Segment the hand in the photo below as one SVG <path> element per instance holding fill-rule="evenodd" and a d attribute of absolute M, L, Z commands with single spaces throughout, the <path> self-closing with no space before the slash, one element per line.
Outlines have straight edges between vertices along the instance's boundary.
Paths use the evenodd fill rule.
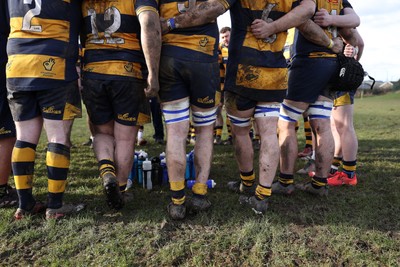
<path fill-rule="evenodd" d="M 352 45 L 348 44 L 345 47 L 344 51 L 344 55 L 346 55 L 348 57 L 356 57 L 358 53 L 358 47 L 353 47 Z"/>
<path fill-rule="evenodd" d="M 259 19 L 257 19 L 253 21 L 251 26 L 251 30 L 254 36 L 259 39 L 264 39 L 274 34 L 274 28 L 271 23 L 267 23 L 266 21 Z"/>
<path fill-rule="evenodd" d="M 323 9 L 321 9 L 317 11 L 314 16 L 314 22 L 318 25 L 322 27 L 327 27 L 332 25 L 332 15 L 329 14 L 327 10 Z"/>
<path fill-rule="evenodd" d="M 158 96 L 159 86 L 159 82 L 157 76 L 155 76 L 149 75 L 147 81 L 147 88 L 144 89 L 145 95 L 149 98 L 156 97 Z"/>
<path fill-rule="evenodd" d="M 333 38 L 334 45 L 332 46 L 331 50 L 335 53 L 337 54 L 342 52 L 343 51 L 343 47 L 344 45 L 342 39 L 339 37 L 335 37 L 337 38 Z"/>
<path fill-rule="evenodd" d="M 167 19 L 160 17 L 160 21 L 161 29 L 163 35 L 169 32 L 169 29 L 167 23 Z"/>

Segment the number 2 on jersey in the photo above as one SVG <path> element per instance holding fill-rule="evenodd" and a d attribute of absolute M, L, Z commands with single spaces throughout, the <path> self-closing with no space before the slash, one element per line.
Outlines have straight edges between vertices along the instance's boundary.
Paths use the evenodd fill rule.
<path fill-rule="evenodd" d="M 33 25 L 31 24 L 33 17 L 39 15 L 41 12 L 42 0 L 34 0 L 35 2 L 35 8 L 31 9 L 27 12 L 23 18 L 22 26 L 22 30 L 26 31 L 35 32 L 42 32 L 42 26 L 40 25 Z M 23 3 L 28 5 L 32 4 L 33 0 L 24 0 Z"/>

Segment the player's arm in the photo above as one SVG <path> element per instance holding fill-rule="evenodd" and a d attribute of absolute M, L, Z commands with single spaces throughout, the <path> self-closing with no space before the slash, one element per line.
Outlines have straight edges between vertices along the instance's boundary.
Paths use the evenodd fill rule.
<path fill-rule="evenodd" d="M 323 9 L 318 10 L 315 15 L 314 18 L 315 23 L 322 27 L 327 27 L 331 26 L 341 28 L 345 27 L 348 28 L 354 28 L 359 26 L 360 24 L 360 19 L 359 17 L 351 7 L 345 7 L 343 10 L 344 14 L 342 15 L 336 14 L 338 15 L 329 14 L 327 10 Z"/>
<path fill-rule="evenodd" d="M 254 20 L 251 26 L 251 30 L 256 38 L 263 39 L 268 37 L 276 33 L 285 31 L 290 28 L 295 27 L 302 24 L 312 17 L 315 11 L 316 5 L 314 0 L 302 0 L 300 4 L 282 17 L 272 22 L 268 23 L 262 19 L 258 19 Z"/>
<path fill-rule="evenodd" d="M 176 28 L 185 28 L 192 27 L 205 24 L 210 22 L 216 19 L 220 15 L 226 12 L 229 6 L 225 1 L 217 0 L 209 0 L 199 4 L 183 13 L 173 18 L 165 19 L 161 17 L 161 23 L 162 33 L 164 34 Z"/>
<path fill-rule="evenodd" d="M 161 30 L 159 20 L 159 16 L 157 12 L 152 10 L 145 10 L 141 11 L 139 8 L 138 13 L 138 17 L 141 27 L 141 44 L 145 59 L 148 70 L 148 80 L 147 78 L 148 85 L 145 91 L 147 97 L 152 97 L 157 96 L 159 89 L 158 72 L 159 74 L 159 65 L 161 49 Z"/>
<path fill-rule="evenodd" d="M 339 33 L 341 33 L 340 34 L 347 44 L 351 45 L 351 47 L 347 46 L 346 46 L 345 50 L 349 50 L 344 52 L 351 54 L 349 55 L 356 58 L 356 60 L 360 60 L 361 57 L 363 52 L 364 46 L 364 42 L 361 36 L 357 30 L 358 29 L 349 28 L 345 28 L 347 29 L 341 29 Z"/>
<path fill-rule="evenodd" d="M 311 42 L 320 46 L 326 47 L 332 50 L 332 52 L 337 53 L 338 53 L 342 52 L 343 48 L 343 43 L 342 38 L 338 37 L 331 39 L 328 36 L 320 26 L 319 26 L 310 19 L 306 21 L 306 22 L 299 26 L 297 28 L 306 39 Z"/>

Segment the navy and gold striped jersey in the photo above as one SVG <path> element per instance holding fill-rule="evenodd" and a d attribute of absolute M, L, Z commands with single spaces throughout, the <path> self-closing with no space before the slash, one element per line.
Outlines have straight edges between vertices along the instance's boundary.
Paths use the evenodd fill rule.
<path fill-rule="evenodd" d="M 298 4 L 298 0 L 281 0 L 278 4 L 268 0 L 238 0 L 230 9 L 232 28 L 229 49 L 229 56 L 225 81 L 225 90 L 234 92 L 238 94 L 257 101 L 264 102 L 281 102 L 285 96 L 287 88 L 287 65 L 283 53 L 287 32 L 283 32 L 275 34 L 265 39 L 257 39 L 252 33 L 250 27 L 251 23 L 256 19 L 263 19 L 267 21 L 273 21 L 278 19 L 283 16 Z"/>
<path fill-rule="evenodd" d="M 228 57 L 228 47 L 227 47 L 222 43 L 220 43 L 218 49 L 218 59 L 220 66 L 220 76 L 221 90 L 223 90 L 226 72 L 226 68 Z"/>
<path fill-rule="evenodd" d="M 84 0 L 82 7 L 86 35 L 84 61 L 84 78 L 112 80 L 146 79 L 148 73 L 140 42 L 140 24 L 137 15 L 141 12 L 149 10 L 158 13 L 158 2 L 155 0 L 138 0 L 134 1 L 120 0 L 114 0 L 96 1 Z"/>
<path fill-rule="evenodd" d="M 289 63 L 291 61 L 292 53 L 293 55 L 292 48 L 294 40 L 295 28 L 290 28 L 289 30 L 288 28 L 288 33 L 284 47 L 284 56 L 287 62 Z"/>
<path fill-rule="evenodd" d="M 5 72 L 4 68 L 7 62 L 7 55 L 6 50 L 7 40 L 9 33 L 9 23 L 6 10 L 7 10 L 6 1 L 1 1 L 0 4 L 0 82 L 0 86 L 5 87 Z M 0 88 L 0 90 L 6 89 L 4 88 Z"/>
<path fill-rule="evenodd" d="M 7 86 L 16 90 L 26 91 L 45 90 L 60 87 L 71 81 L 78 79 L 78 77 L 75 65 L 78 58 L 78 37 L 81 21 L 81 16 L 80 9 L 81 1 L 77 0 L 7 0 L 8 4 L 8 11 L 10 19 L 10 33 L 7 46 L 8 60 L 6 68 L 7 82 Z"/>
<path fill-rule="evenodd" d="M 219 34 L 217 22 L 215 21 L 195 27 L 175 29 L 163 36 L 162 55 L 182 59 L 190 59 L 190 61 L 205 62 L 214 62 L 218 60 L 218 48 Z M 207 1 L 205 0 L 193 0 L 187 1 L 165 0 L 160 0 L 160 16 L 164 18 L 170 18 L 185 12 L 193 5 Z M 228 6 L 225 0 L 220 0 L 226 8 Z"/>
<path fill-rule="evenodd" d="M 293 53 L 292 57 L 308 57 L 312 58 L 317 57 L 337 57 L 331 50 L 327 48 L 313 43 L 309 41 L 297 30 L 296 30 L 294 38 L 294 43 L 292 51 Z M 352 8 L 351 4 L 347 0 L 343 0 L 343 2 L 339 0 L 333 0 L 329 1 L 325 0 L 317 0 L 316 11 L 322 8 L 327 10 L 331 14 L 343 15 L 343 9 L 347 7 Z M 334 37 L 334 33 L 337 29 L 333 27 L 324 28 L 324 32 L 332 39 Z"/>

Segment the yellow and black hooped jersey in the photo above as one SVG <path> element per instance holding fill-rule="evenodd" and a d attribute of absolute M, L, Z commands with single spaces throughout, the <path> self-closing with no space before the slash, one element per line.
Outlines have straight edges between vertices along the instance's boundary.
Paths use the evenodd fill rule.
<path fill-rule="evenodd" d="M 140 24 L 137 15 L 144 11 L 153 11 L 158 13 L 158 4 L 157 0 L 116 0 L 94 1 L 84 0 L 82 7 L 82 11 L 84 19 L 86 41 L 85 42 L 84 67 L 84 78 L 110 80 L 146 79 L 148 73 L 140 42 Z"/>
<path fill-rule="evenodd" d="M 287 62 L 289 63 L 291 61 L 292 53 L 293 55 L 292 48 L 294 40 L 295 28 L 290 28 L 289 30 L 288 28 L 288 33 L 284 47 L 284 56 Z"/>
<path fill-rule="evenodd" d="M 80 11 L 81 1 L 77 0 L 7 0 L 8 8 L 8 12 L 10 19 L 10 33 L 7 46 L 8 58 L 8 62 L 6 68 L 7 82 L 7 86 L 17 90 L 26 91 L 44 90 L 48 89 L 57 88 L 68 82 L 78 79 L 77 71 L 75 66 L 78 58 L 78 36 L 81 23 L 81 13 Z"/>
<path fill-rule="evenodd" d="M 218 60 L 218 46 L 219 34 L 217 22 L 216 21 L 199 26 L 182 29 L 184 28 L 175 29 L 163 36 L 163 40 L 162 55 L 168 56 L 181 59 L 190 59 L 191 61 L 204 62 L 214 62 Z M 164 18 L 171 18 L 185 12 L 193 5 L 199 4 L 207 0 L 193 0 L 187 1 L 165 0 L 160 0 L 160 16 Z M 219 0 L 227 7 L 228 7 L 225 0 Z"/>
<path fill-rule="evenodd" d="M 329 49 L 325 47 L 317 45 L 309 41 L 297 30 L 295 32 L 293 49 L 292 50 L 293 54 L 292 57 L 308 57 L 312 58 L 317 57 L 336 57 L 336 55 Z M 343 8 L 352 8 L 351 4 L 346 0 L 329 0 L 331 1 L 323 0 L 316 0 L 316 11 L 322 8 L 326 10 L 331 14 L 337 14 L 343 15 Z M 338 30 L 334 27 L 324 28 L 325 33 L 332 39 L 335 31 Z"/>
<path fill-rule="evenodd" d="M 257 39 L 252 33 L 250 27 L 252 23 L 255 19 L 262 19 L 268 22 L 276 20 L 283 16 L 298 4 L 298 0 L 285 0 L 279 1 L 279 4 L 269 0 L 259 0 L 255 1 L 249 0 L 228 1 L 235 2 L 230 9 L 232 28 L 229 49 L 229 56 L 225 81 L 225 90 L 230 91 L 257 101 L 266 102 L 281 102 L 286 95 L 287 85 L 287 66 L 286 61 L 283 55 L 283 51 L 287 35 L 287 31 L 278 33 L 264 39 Z"/>
<path fill-rule="evenodd" d="M 5 69 L 4 69 L 7 62 L 7 55 L 6 50 L 7 40 L 9 33 L 9 23 L 6 10 L 8 10 L 6 6 L 7 2 L 5 1 L 1 1 L 0 4 L 0 93 L 4 90 L 6 90 L 5 85 L 6 84 L 5 79 Z"/>
<path fill-rule="evenodd" d="M 228 47 L 227 47 L 222 43 L 220 43 L 218 49 L 218 59 L 220 66 L 220 77 L 221 89 L 223 89 L 224 81 L 225 80 L 226 68 L 228 57 Z"/>

